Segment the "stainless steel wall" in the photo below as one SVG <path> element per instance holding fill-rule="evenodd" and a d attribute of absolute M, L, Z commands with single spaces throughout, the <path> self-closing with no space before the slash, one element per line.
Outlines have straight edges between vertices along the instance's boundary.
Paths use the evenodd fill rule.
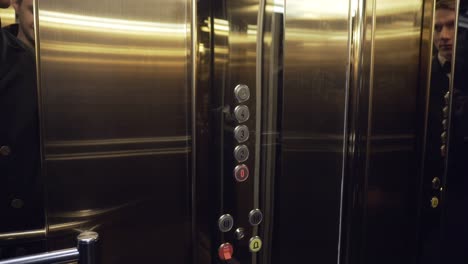
<path fill-rule="evenodd" d="M 416 246 L 419 179 L 417 171 L 416 141 L 417 137 L 417 96 L 420 90 L 419 81 L 419 60 L 421 41 L 421 30 L 422 0 L 405 0 L 395 1 L 375 1 L 372 61 L 372 68 L 370 93 L 368 135 L 367 134 L 368 159 L 367 182 L 365 199 L 367 214 L 365 233 L 367 258 L 362 263 L 409 263 L 413 260 L 414 254 L 417 250 Z M 391 243 L 377 243 L 383 238 Z"/>
<path fill-rule="evenodd" d="M 74 236 L 81 230 L 91 229 L 100 233 L 102 240 L 102 263 L 148 263 L 155 260 L 165 263 L 185 263 L 189 261 L 190 227 L 191 222 L 189 165 L 190 143 L 190 25 L 190 0 L 82 1 L 41 0 L 36 2 L 38 13 L 38 48 L 44 163 L 44 175 L 46 182 L 49 249 L 57 249 L 74 244 Z"/>
<path fill-rule="evenodd" d="M 353 43 L 357 45 L 360 51 L 353 54 L 351 82 L 350 133 L 354 135 L 355 140 L 350 147 L 349 169 L 346 176 L 349 180 L 349 193 L 347 221 L 347 263 L 413 263 L 417 253 L 417 236 L 419 189 L 420 179 L 417 168 L 420 161 L 418 157 L 418 143 L 423 115 L 419 115 L 421 103 L 424 99 L 418 97 L 423 89 L 419 81 L 423 1 L 413 1 L 357 1 L 356 9 L 351 11 L 358 17 L 353 34 Z"/>
<path fill-rule="evenodd" d="M 275 231 L 273 239 L 272 263 L 297 263 L 302 262 L 337 263 L 339 253 L 343 166 L 345 135 L 346 92 L 348 87 L 349 43 L 349 0 L 320 1 L 318 0 L 308 1 L 293 0 L 285 2 L 284 77 L 284 85 L 282 93 L 281 166 L 281 174 L 276 181 Z"/>

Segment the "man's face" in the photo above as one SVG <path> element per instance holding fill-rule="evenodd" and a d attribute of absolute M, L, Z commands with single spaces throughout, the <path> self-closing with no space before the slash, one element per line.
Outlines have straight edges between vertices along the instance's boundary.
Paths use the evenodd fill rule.
<path fill-rule="evenodd" d="M 451 61 L 452 55 L 453 45 L 455 30 L 455 11 L 447 9 L 440 9 L 436 11 L 435 17 L 434 38 L 434 44 L 438 51 L 440 55 L 446 59 L 446 60 Z"/>
<path fill-rule="evenodd" d="M 0 8 L 8 8 L 10 5 L 10 0 L 0 0 Z"/>
<path fill-rule="evenodd" d="M 21 4 L 20 4 L 14 0 L 13 5 L 18 16 L 19 24 L 19 31 L 18 38 L 24 42 L 27 46 L 34 47 L 35 45 L 34 23 L 33 8 L 33 0 L 23 0 Z"/>

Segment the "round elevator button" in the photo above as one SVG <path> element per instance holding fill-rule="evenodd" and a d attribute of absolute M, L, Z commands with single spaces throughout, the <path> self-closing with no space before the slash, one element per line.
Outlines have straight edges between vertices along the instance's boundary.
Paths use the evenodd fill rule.
<path fill-rule="evenodd" d="M 236 140 L 240 143 L 247 141 L 249 138 L 249 131 L 248 127 L 244 125 L 240 125 L 240 126 L 235 127 L 234 132 L 234 136 Z"/>
<path fill-rule="evenodd" d="M 238 145 L 240 146 L 236 146 L 236 147 L 234 150 L 234 155 L 235 159 L 239 162 L 245 162 L 249 157 L 249 150 L 247 146 L 245 145 Z"/>
<path fill-rule="evenodd" d="M 252 237 L 249 242 L 249 248 L 251 252 L 255 253 L 261 250 L 262 246 L 262 240 L 257 236 L 253 237 Z"/>
<path fill-rule="evenodd" d="M 19 209 L 23 208 L 24 204 L 24 201 L 21 199 L 15 198 L 17 199 L 13 199 L 10 204 L 12 208 Z"/>
<path fill-rule="evenodd" d="M 431 207 L 433 208 L 437 208 L 439 204 L 439 199 L 436 197 L 432 197 L 431 202 Z"/>
<path fill-rule="evenodd" d="M 438 190 L 440 188 L 441 184 L 441 182 L 439 178 L 438 177 L 434 177 L 432 181 L 432 185 L 433 189 Z"/>
<path fill-rule="evenodd" d="M 226 261 L 231 259 L 233 255 L 234 252 L 233 247 L 230 243 L 224 243 L 220 245 L 218 249 L 218 255 L 221 260 L 225 260 Z"/>
<path fill-rule="evenodd" d="M 234 177 L 237 182 L 243 182 L 248 179 L 249 175 L 249 170 L 247 166 L 243 164 L 236 166 L 234 170 Z"/>
<path fill-rule="evenodd" d="M 236 118 L 239 123 L 246 122 L 249 118 L 250 117 L 250 113 L 249 108 L 245 105 L 238 105 L 240 106 L 236 106 L 236 107 L 234 110 L 234 114 Z"/>
<path fill-rule="evenodd" d="M 242 102 L 247 101 L 250 97 L 250 91 L 248 86 L 243 84 L 240 84 L 235 87 L 234 92 L 235 96 L 238 101 L 238 102 Z"/>
<path fill-rule="evenodd" d="M 234 222 L 233 217 L 229 214 L 223 214 L 218 220 L 218 226 L 220 231 L 223 232 L 229 232 L 232 228 L 234 224 Z"/>
<path fill-rule="evenodd" d="M 242 240 L 245 236 L 245 229 L 243 228 L 237 228 L 235 231 L 235 235 L 237 240 Z"/>
<path fill-rule="evenodd" d="M 3 156 L 7 156 L 11 154 L 11 148 L 8 146 L 1 146 L 0 149 L 0 155 Z"/>
<path fill-rule="evenodd" d="M 258 209 L 253 209 L 255 210 L 251 210 L 249 214 L 249 222 L 252 226 L 256 226 L 260 224 L 262 222 L 263 218 L 263 216 L 262 212 Z"/>

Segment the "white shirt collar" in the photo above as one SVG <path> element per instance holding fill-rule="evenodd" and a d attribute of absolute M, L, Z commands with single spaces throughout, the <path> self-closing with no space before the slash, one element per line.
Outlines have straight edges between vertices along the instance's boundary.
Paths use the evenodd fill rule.
<path fill-rule="evenodd" d="M 441 66 L 443 67 L 443 66 L 447 61 L 444 57 L 439 54 L 441 53 L 438 53 L 438 60 Z"/>

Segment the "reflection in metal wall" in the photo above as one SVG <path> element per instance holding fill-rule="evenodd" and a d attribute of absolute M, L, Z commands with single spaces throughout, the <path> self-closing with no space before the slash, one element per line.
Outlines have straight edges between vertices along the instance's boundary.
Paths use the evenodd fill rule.
<path fill-rule="evenodd" d="M 155 259 L 167 263 L 183 263 L 189 259 L 190 223 L 189 207 L 190 197 L 188 162 L 190 136 L 189 121 L 189 76 L 188 70 L 189 42 L 189 2 L 184 0 L 136 1 L 74 1 L 42 0 L 38 2 L 40 49 L 40 77 L 45 164 L 44 175 L 47 181 L 48 220 L 51 249 L 59 249 L 73 242 L 75 234 L 81 230 L 91 229 L 99 232 L 103 241 L 103 263 L 148 263 Z"/>
<path fill-rule="evenodd" d="M 453 81 L 450 91 L 452 95 L 450 102 L 451 105 L 450 122 L 447 163 L 447 171 L 444 189 L 446 193 L 442 201 L 443 213 L 442 229 L 443 233 L 442 242 L 442 258 L 450 263 L 464 262 L 468 261 L 468 251 L 466 250 L 468 243 L 468 195 L 467 191 L 468 185 L 468 88 L 468 77 L 467 73 L 468 69 L 468 2 L 460 0 L 454 2 L 459 6 L 454 10 L 456 13 L 456 20 L 454 30 L 452 65 L 451 78 Z"/>
<path fill-rule="evenodd" d="M 336 263 L 338 255 L 344 138 L 345 100 L 347 87 L 349 27 L 348 17 L 349 11 L 349 0 L 322 1 L 286 1 L 285 10 L 284 77 L 281 141 L 281 175 L 275 183 L 276 189 L 275 223 L 276 227 L 273 239 L 272 263 L 297 263 L 314 261 L 320 263 Z"/>
<path fill-rule="evenodd" d="M 354 210 L 354 214 L 350 217 L 350 234 L 347 238 L 349 261 L 353 263 L 410 263 L 414 260 L 416 248 L 419 177 L 416 170 L 416 137 L 417 129 L 416 114 L 418 109 L 416 105 L 419 88 L 418 80 L 421 31 L 421 22 L 422 0 L 408 1 L 359 1 L 356 9 L 362 20 L 358 26 L 363 30 L 353 32 L 360 40 L 362 54 L 355 54 L 359 60 L 359 64 L 354 60 L 352 77 L 354 81 L 351 91 L 353 101 L 351 108 L 352 117 L 350 126 L 354 126 L 355 139 L 352 171 L 348 171 L 352 177 L 350 181 L 352 198 L 348 202 L 348 206 Z"/>
<path fill-rule="evenodd" d="M 15 11 L 13 7 L 11 5 L 9 8 L 5 9 L 0 8 L 0 12 L 1 24 L 2 27 L 5 27 L 11 24 L 15 23 Z"/>
<path fill-rule="evenodd" d="M 422 0 L 405 0 L 395 1 L 375 1 L 375 23 L 373 59 L 373 73 L 370 94 L 371 101 L 369 108 L 368 161 L 366 196 L 367 218 L 365 219 L 366 245 L 367 256 L 364 263 L 409 263 L 413 260 L 417 245 L 415 240 L 417 227 L 418 189 L 419 180 L 417 176 L 415 164 L 417 160 L 415 156 L 416 106 L 419 85 L 418 81 L 421 28 Z M 386 237 L 385 245 L 376 242 Z"/>

